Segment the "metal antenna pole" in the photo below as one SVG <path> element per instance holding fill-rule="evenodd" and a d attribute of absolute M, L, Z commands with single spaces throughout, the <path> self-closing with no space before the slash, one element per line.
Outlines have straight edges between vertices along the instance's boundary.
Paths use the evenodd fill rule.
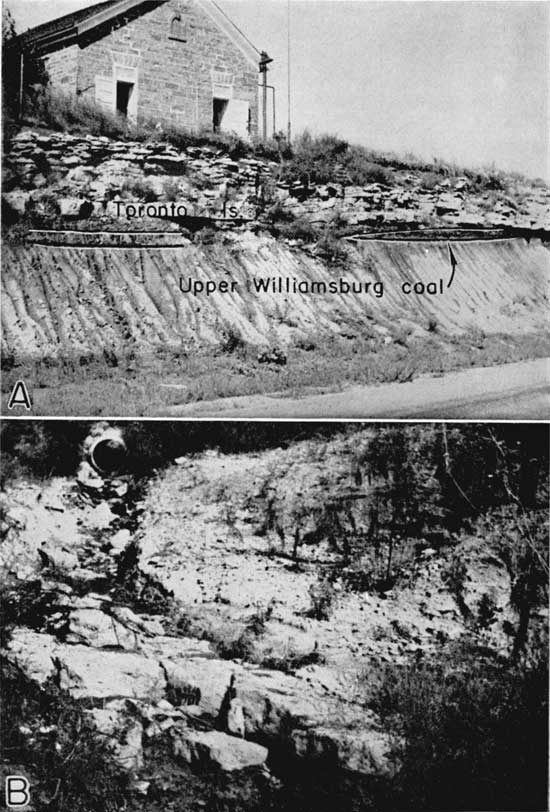
<path fill-rule="evenodd" d="M 19 83 L 18 106 L 18 111 L 19 119 L 21 119 L 23 115 L 24 97 L 24 53 L 21 49 L 20 60 L 20 72 Z"/>
<path fill-rule="evenodd" d="M 287 7 L 287 70 L 288 74 L 287 89 L 288 113 L 287 139 L 289 146 L 291 142 L 291 43 L 290 20 L 291 14 L 290 7 L 291 0 L 288 0 Z"/>

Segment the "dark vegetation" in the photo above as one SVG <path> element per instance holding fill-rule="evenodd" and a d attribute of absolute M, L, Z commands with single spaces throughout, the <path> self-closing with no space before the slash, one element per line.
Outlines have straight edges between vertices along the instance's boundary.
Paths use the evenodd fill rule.
<path fill-rule="evenodd" d="M 13 664 L 2 664 L 2 698 L 5 711 L 2 715 L 3 758 L 11 765 L 24 765 L 24 772 L 31 784 L 34 810 L 64 812 L 89 812 L 93 810 L 111 812 L 124 807 L 129 780 L 114 765 L 110 749 L 98 736 L 80 704 L 50 680 L 40 692 Z"/>
<path fill-rule="evenodd" d="M 543 660 L 521 667 L 498 662 L 466 642 L 444 646 L 435 655 L 414 659 L 405 666 L 387 665 L 382 669 L 376 687 L 370 687 L 370 705 L 394 735 L 393 757 L 398 768 L 393 786 L 391 808 L 398 810 L 541 810 L 546 809 L 547 795 L 548 733 L 547 729 L 548 697 L 548 666 Z"/>

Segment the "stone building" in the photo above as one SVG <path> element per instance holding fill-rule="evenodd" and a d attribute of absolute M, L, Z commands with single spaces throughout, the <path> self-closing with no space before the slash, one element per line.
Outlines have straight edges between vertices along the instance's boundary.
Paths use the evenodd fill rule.
<path fill-rule="evenodd" d="M 43 57 L 52 88 L 97 102 L 106 109 L 137 121 L 169 122 L 190 129 L 210 129 L 236 132 L 243 137 L 258 132 L 259 100 L 259 81 L 270 60 L 264 52 L 260 53 L 212 0 L 108 0 L 28 30 L 19 39 L 21 51 Z"/>

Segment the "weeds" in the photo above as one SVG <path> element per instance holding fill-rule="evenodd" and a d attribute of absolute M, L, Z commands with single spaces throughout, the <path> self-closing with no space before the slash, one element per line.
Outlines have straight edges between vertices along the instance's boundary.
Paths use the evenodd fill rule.
<path fill-rule="evenodd" d="M 368 185 L 392 186 L 397 171 L 412 171 L 418 175 L 421 187 L 432 191 L 444 182 L 447 188 L 453 188 L 458 182 L 467 183 L 471 192 L 501 194 L 522 182 L 533 183 L 519 174 L 506 174 L 493 166 L 482 169 L 469 169 L 435 158 L 430 163 L 410 154 L 400 158 L 392 153 L 376 151 L 360 145 L 354 145 L 333 135 L 313 136 L 306 130 L 289 145 L 281 134 L 267 142 L 244 140 L 232 133 L 214 133 L 208 129 L 187 129 L 164 120 L 144 119 L 134 122 L 105 110 L 93 100 L 56 91 L 47 85 L 25 99 L 23 124 L 43 127 L 62 132 L 103 136 L 114 139 L 153 143 L 157 141 L 168 142 L 181 151 L 194 147 L 212 148 L 213 153 L 222 152 L 235 159 L 252 156 L 279 163 L 277 179 L 307 188 L 315 184 Z M 274 200 L 273 185 L 264 179 L 258 199 L 265 205 Z M 20 125 L 12 120 L 8 111 L 5 122 L 7 144 Z M 533 184 L 545 186 L 544 182 L 539 179 Z"/>
<path fill-rule="evenodd" d="M 141 178 L 136 178 L 134 179 L 128 179 L 124 181 L 121 190 L 123 197 L 126 193 L 133 200 L 143 201 L 147 203 L 157 201 L 157 195 L 150 182 L 147 181 Z"/>
<path fill-rule="evenodd" d="M 26 121 L 33 125 L 38 125 L 62 132 L 85 133 L 112 138 L 120 138 L 129 133 L 127 120 L 106 111 L 98 104 L 79 97 L 46 88 L 35 95 L 32 102 L 28 99 L 24 109 L 33 111 L 27 114 Z"/>

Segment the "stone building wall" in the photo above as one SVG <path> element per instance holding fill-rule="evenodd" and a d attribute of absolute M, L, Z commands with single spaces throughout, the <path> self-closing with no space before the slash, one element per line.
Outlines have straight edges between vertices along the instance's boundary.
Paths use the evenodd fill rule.
<path fill-rule="evenodd" d="M 189 128 L 213 128 L 213 82 L 223 79 L 234 99 L 249 103 L 252 135 L 258 130 L 258 93 L 259 73 L 236 46 L 195 3 L 182 0 L 171 0 L 79 48 L 78 89 L 85 97 L 98 100 L 115 109 L 116 80 L 135 82 L 134 88 L 137 118 L 169 122 Z M 174 18 L 179 15 L 180 19 L 174 26 Z"/>
<path fill-rule="evenodd" d="M 76 92 L 77 86 L 79 51 L 79 46 L 75 44 L 49 54 L 44 58 L 44 63 L 48 73 L 51 85 L 55 90 L 70 93 Z"/>

